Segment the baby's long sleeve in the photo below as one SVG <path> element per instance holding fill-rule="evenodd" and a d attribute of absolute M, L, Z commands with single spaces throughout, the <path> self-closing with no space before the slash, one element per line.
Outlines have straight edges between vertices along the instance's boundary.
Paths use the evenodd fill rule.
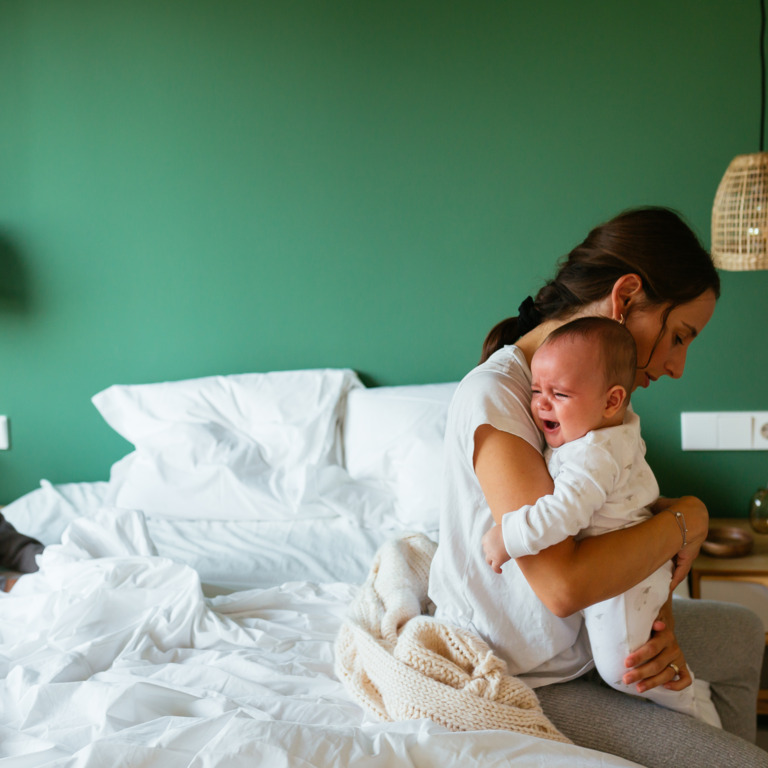
<path fill-rule="evenodd" d="M 35 556 L 43 551 L 44 545 L 36 539 L 20 533 L 0 513 L 0 567 L 24 573 L 30 573 L 38 570 Z"/>
<path fill-rule="evenodd" d="M 535 554 L 578 533 L 589 525 L 594 513 L 603 507 L 620 474 L 620 468 L 608 452 L 599 447 L 590 445 L 582 446 L 577 450 L 575 443 L 568 443 L 558 450 L 575 453 L 574 458 L 564 461 L 555 479 L 555 488 L 552 494 L 542 497 L 534 505 L 527 505 L 503 515 L 501 524 L 505 547 L 511 558 Z"/>

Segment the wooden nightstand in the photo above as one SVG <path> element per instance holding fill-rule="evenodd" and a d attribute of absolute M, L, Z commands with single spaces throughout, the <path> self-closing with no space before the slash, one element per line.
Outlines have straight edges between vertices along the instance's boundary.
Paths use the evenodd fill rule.
<path fill-rule="evenodd" d="M 768 588 L 768 534 L 754 534 L 747 519 L 710 519 L 710 528 L 725 526 L 736 526 L 753 534 L 754 546 L 750 555 L 734 558 L 712 557 L 702 554 L 695 561 L 688 578 L 691 598 L 700 598 L 702 583 L 709 580 L 739 582 L 758 584 Z M 758 696 L 758 714 L 768 714 L 768 689 L 762 689 Z M 766 643 L 768 646 L 768 632 L 766 632 Z"/>

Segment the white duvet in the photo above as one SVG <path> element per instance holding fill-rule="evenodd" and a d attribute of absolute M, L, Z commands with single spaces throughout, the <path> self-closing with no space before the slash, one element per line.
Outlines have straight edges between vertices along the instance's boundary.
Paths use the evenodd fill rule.
<path fill-rule="evenodd" d="M 628 762 L 576 747 L 503 731 L 451 733 L 428 721 L 385 724 L 370 721 L 333 675 L 332 643 L 355 587 L 352 583 L 298 581 L 205 598 L 197 569 L 160 554 L 142 513 L 107 508 L 71 522 L 60 543 L 48 547 L 41 558 L 41 572 L 23 577 L 11 593 L 0 596 L 0 756 L 3 766 L 159 766 L 163 768 L 236 766 L 431 766 L 449 768 L 476 764 L 555 767 L 628 766 Z"/>

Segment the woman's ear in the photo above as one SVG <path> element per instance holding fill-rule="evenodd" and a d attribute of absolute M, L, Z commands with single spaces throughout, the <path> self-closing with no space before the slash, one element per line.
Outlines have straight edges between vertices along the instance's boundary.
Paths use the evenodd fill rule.
<path fill-rule="evenodd" d="M 621 276 L 615 283 L 611 292 L 611 317 L 620 322 L 628 316 L 632 304 L 644 298 L 644 294 L 642 278 L 637 273 L 630 273 Z"/>
<path fill-rule="evenodd" d="M 627 399 L 627 391 L 622 385 L 615 385 L 609 388 L 606 398 L 606 405 L 604 409 L 604 418 L 609 419 L 613 418 L 616 414 L 620 412 Z"/>

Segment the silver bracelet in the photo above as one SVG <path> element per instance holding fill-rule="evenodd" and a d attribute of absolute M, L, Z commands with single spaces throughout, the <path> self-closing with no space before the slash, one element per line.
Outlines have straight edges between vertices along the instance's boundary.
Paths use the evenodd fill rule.
<path fill-rule="evenodd" d="M 687 541 L 687 528 L 684 516 L 682 512 L 675 510 L 669 510 L 674 512 L 673 513 L 680 529 L 682 536 L 682 544 L 681 549 L 685 548 Z"/>

